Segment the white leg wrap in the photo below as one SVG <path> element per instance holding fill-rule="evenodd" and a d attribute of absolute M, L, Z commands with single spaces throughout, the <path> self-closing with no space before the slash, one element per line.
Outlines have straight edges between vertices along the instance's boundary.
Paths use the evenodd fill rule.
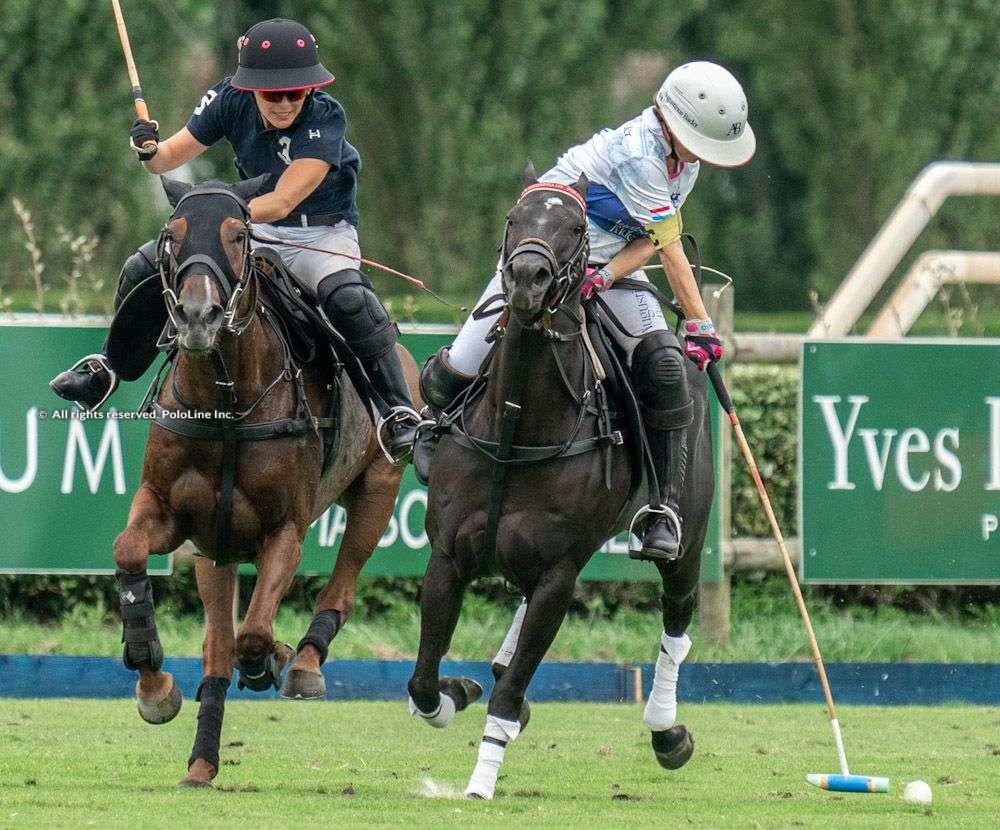
<path fill-rule="evenodd" d="M 521 726 L 519 722 L 502 720 L 493 716 L 487 716 L 486 727 L 484 731 L 484 740 L 480 743 L 476 765 L 465 791 L 466 796 L 473 796 L 492 801 L 500 768 L 503 761 L 507 742 L 516 738 L 520 731 Z"/>
<path fill-rule="evenodd" d="M 527 606 L 527 602 L 523 601 L 515 613 L 512 623 L 506 635 L 502 645 L 493 662 L 508 667 L 515 651 L 523 622 Z"/>
<path fill-rule="evenodd" d="M 646 705 L 644 713 L 644 723 L 653 731 L 660 731 L 668 729 L 673 726 L 676 720 L 677 704 L 676 695 L 679 667 L 689 652 L 692 643 L 689 637 L 685 634 L 678 638 L 671 637 L 664 633 L 661 639 L 661 646 L 656 665 L 652 691 Z"/>
<path fill-rule="evenodd" d="M 417 706 L 411 697 L 408 702 L 411 715 L 420 717 L 431 726 L 437 728 L 442 728 L 448 725 L 454 717 L 456 711 L 454 699 L 442 693 L 439 693 L 439 704 L 436 710 L 432 713 L 424 713 Z"/>

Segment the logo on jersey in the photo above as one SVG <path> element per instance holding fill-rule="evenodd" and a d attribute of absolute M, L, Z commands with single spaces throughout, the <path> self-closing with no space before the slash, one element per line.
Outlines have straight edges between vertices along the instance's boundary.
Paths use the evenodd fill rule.
<path fill-rule="evenodd" d="M 321 134 L 319 130 L 310 129 L 308 135 L 309 139 L 320 138 Z"/>
<path fill-rule="evenodd" d="M 289 152 L 291 143 L 291 139 L 288 137 L 282 137 L 278 140 L 281 147 L 277 154 L 280 159 L 287 165 L 291 165 L 292 161 Z"/>
<path fill-rule="evenodd" d="M 208 106 L 218 97 L 218 93 L 214 90 L 209 90 L 201 99 L 199 103 L 194 110 L 194 115 L 201 115 Z"/>

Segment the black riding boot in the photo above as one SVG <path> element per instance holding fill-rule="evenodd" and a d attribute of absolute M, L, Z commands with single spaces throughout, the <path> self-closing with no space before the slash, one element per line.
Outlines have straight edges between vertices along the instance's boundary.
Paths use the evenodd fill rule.
<path fill-rule="evenodd" d="M 378 429 L 380 444 L 395 463 L 404 463 L 409 459 L 420 418 L 414 407 L 395 345 L 398 339 L 398 331 L 366 277 L 355 269 L 346 269 L 322 278 L 317 288 L 317 299 L 330 321 L 343 336 L 363 365 L 376 391 L 386 404 Z M 383 442 L 383 433 L 387 433 L 387 442 Z"/>
<path fill-rule="evenodd" d="M 665 431 L 647 427 L 647 435 L 659 482 L 662 513 L 651 511 L 640 551 L 630 551 L 630 556 L 637 559 L 671 561 L 681 557 L 681 522 L 679 502 L 684 483 L 687 457 L 686 429 L 682 428 Z"/>
<path fill-rule="evenodd" d="M 89 355 L 76 362 L 72 367 L 53 378 L 49 384 L 53 391 L 62 398 L 75 402 L 89 412 L 99 408 L 116 389 L 119 381 L 118 375 L 108 358 L 108 347 L 107 342 L 101 352 Z M 126 261 L 120 273 L 114 304 L 116 314 L 127 295 L 144 280 L 156 273 L 155 257 L 156 240 L 145 244 Z M 149 332 L 154 339 L 162 328 L 162 322 L 154 321 L 156 332 Z"/>
<path fill-rule="evenodd" d="M 460 394 L 473 382 L 474 378 L 458 371 L 450 364 L 447 347 L 443 347 L 428 360 L 421 373 L 420 380 L 421 393 L 426 406 L 426 413 L 436 421 Z M 428 484 L 433 455 L 442 434 L 432 427 L 419 430 L 414 446 L 413 457 L 414 471 L 419 481 L 426 486 Z"/>

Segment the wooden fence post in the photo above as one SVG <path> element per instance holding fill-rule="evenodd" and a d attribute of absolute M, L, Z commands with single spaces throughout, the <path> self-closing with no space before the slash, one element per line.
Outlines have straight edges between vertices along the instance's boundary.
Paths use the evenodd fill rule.
<path fill-rule="evenodd" d="M 729 573 L 724 571 L 720 580 L 700 583 L 698 601 L 700 635 L 707 644 L 728 648 L 730 640 L 730 602 L 731 586 Z M 731 436 L 727 425 L 724 421 L 721 431 L 721 446 L 716 449 L 721 455 L 721 470 L 717 484 L 718 500 L 717 508 L 721 527 L 719 556 L 724 560 L 730 544 L 731 530 Z M 733 347 L 733 290 L 729 288 L 716 297 L 717 285 L 705 285 L 702 289 L 703 301 L 725 344 L 727 351 Z M 724 378 L 728 381 L 728 372 L 725 359 L 722 364 Z M 716 406 L 713 391 L 709 390 L 710 405 Z"/>

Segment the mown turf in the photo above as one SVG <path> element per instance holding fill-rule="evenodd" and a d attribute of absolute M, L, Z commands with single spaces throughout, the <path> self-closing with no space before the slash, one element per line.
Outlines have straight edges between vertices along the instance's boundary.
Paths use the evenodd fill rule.
<path fill-rule="evenodd" d="M 226 707 L 221 770 L 214 790 L 192 791 L 177 788 L 193 738 L 196 706 L 188 700 L 176 721 L 156 728 L 140 722 L 132 701 L 1 701 L 0 713 L 0 826 L 47 827 L 349 827 L 382 825 L 639 827 L 1000 827 L 1000 709 L 961 707 L 909 708 L 847 707 L 840 713 L 853 770 L 892 777 L 891 795 L 832 794 L 811 788 L 804 782 L 805 773 L 835 771 L 835 753 L 822 706 L 687 705 L 681 711 L 696 740 L 696 756 L 681 771 L 664 772 L 653 760 L 638 705 L 537 704 L 526 733 L 510 746 L 496 799 L 490 803 L 426 796 L 430 791 L 460 793 L 472 768 L 485 709 L 475 705 L 445 730 L 432 730 L 408 717 L 404 703 L 347 703 L 233 702 Z M 907 806 L 898 799 L 905 781 L 920 777 L 932 784 L 935 804 L 929 809 Z"/>

